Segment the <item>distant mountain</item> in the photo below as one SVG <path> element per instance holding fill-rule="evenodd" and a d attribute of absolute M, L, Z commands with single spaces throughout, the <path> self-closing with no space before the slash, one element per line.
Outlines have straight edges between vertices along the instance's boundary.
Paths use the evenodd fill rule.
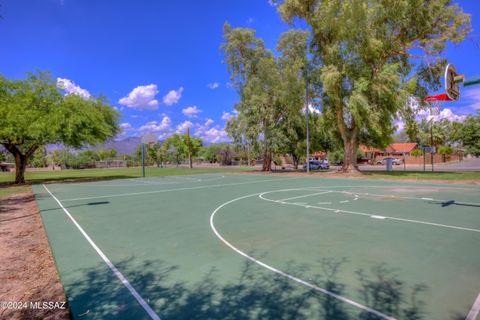
<path fill-rule="evenodd" d="M 122 155 L 127 154 L 129 155 L 134 153 L 138 146 L 141 142 L 141 138 L 139 137 L 127 137 L 127 138 L 119 140 L 115 140 L 113 139 L 106 142 L 104 144 L 98 145 L 92 148 L 93 149 L 97 150 L 102 149 L 116 149 L 118 155 Z"/>
<path fill-rule="evenodd" d="M 128 137 L 123 139 L 117 140 L 113 139 L 109 140 L 103 144 L 92 146 L 87 146 L 80 149 L 67 148 L 70 152 L 77 153 L 78 151 L 87 150 L 113 149 L 116 149 L 118 155 L 125 155 L 125 154 L 129 155 L 133 154 L 136 149 L 141 142 L 141 137 Z M 63 149 L 66 147 L 61 144 L 51 144 L 46 146 L 47 152 L 50 152 L 59 149 Z"/>

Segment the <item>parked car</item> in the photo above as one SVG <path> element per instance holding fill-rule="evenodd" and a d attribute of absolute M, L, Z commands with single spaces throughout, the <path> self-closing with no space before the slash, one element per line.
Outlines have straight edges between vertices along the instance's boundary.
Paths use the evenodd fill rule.
<path fill-rule="evenodd" d="M 369 158 L 357 158 L 357 164 L 369 164 L 371 163 L 371 159 Z"/>
<path fill-rule="evenodd" d="M 389 157 L 387 158 L 385 158 L 381 160 L 376 161 L 376 164 L 379 165 L 385 165 L 387 160 L 385 159 L 393 159 L 392 162 L 394 165 L 398 165 L 402 164 L 402 160 L 397 158 Z"/>
<path fill-rule="evenodd" d="M 310 170 L 328 170 L 329 168 L 329 166 L 328 161 L 310 160 L 309 162 Z M 307 164 L 306 162 L 303 166 L 303 169 L 306 170 L 307 168 Z"/>

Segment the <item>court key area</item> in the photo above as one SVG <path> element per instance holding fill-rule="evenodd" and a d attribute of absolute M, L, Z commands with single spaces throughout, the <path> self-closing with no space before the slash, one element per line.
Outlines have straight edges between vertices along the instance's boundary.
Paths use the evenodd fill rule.
<path fill-rule="evenodd" d="M 74 319 L 408 319 L 477 319 L 480 307 L 480 187 L 473 185 L 423 183 L 244 174 L 198 174 L 198 175 L 124 179 L 78 183 L 38 184 L 33 187 L 61 279 Z"/>

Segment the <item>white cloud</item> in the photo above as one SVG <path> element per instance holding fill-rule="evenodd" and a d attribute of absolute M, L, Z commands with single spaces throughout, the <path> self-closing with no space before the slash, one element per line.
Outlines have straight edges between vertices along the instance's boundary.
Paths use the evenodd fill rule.
<path fill-rule="evenodd" d="M 439 115 L 433 116 L 435 122 L 443 119 L 448 119 L 449 121 L 462 122 L 465 120 L 466 116 L 464 115 L 459 115 L 455 114 L 452 110 L 448 108 L 444 108 L 440 113 Z"/>
<path fill-rule="evenodd" d="M 119 101 L 120 104 L 134 109 L 147 110 L 154 110 L 158 109 L 159 102 L 154 98 L 158 93 L 157 85 L 153 84 L 149 84 L 151 85 L 139 86 L 135 88 L 130 92 L 128 96 L 121 98 Z"/>
<path fill-rule="evenodd" d="M 223 112 L 221 118 L 223 120 L 227 121 L 232 117 L 234 116 L 231 113 L 227 112 Z"/>
<path fill-rule="evenodd" d="M 211 119 L 207 119 L 204 125 L 196 124 L 196 129 L 194 135 L 199 138 L 203 140 L 206 144 L 213 143 L 218 143 L 230 141 L 228 136 L 224 129 L 219 127 L 220 126 L 214 127 L 209 127 L 215 122 Z"/>
<path fill-rule="evenodd" d="M 424 120 L 430 121 L 433 117 L 433 121 L 436 122 L 446 119 L 450 121 L 463 122 L 466 118 L 466 116 L 457 114 L 451 109 L 440 106 L 439 114 L 435 115 L 430 115 L 431 111 L 429 107 L 421 108 L 418 99 L 414 97 L 411 97 L 408 102 L 409 106 L 415 114 L 415 118 L 418 123 Z M 405 126 L 404 120 L 399 116 L 394 120 L 394 124 L 397 128 L 397 133 L 403 130 Z"/>
<path fill-rule="evenodd" d="M 188 107 L 183 109 L 182 112 L 185 116 L 190 117 L 188 118 L 196 117 L 196 114 L 200 113 L 203 111 L 200 109 L 196 107 L 198 106 L 190 106 Z"/>
<path fill-rule="evenodd" d="M 217 89 L 220 85 L 220 83 L 216 82 L 211 83 L 207 84 L 207 87 L 211 89 Z"/>
<path fill-rule="evenodd" d="M 132 125 L 129 123 L 121 123 L 120 126 L 120 128 L 124 131 L 131 129 L 132 129 Z"/>
<path fill-rule="evenodd" d="M 277 7 L 278 5 L 278 4 L 277 0 L 268 0 L 269 5 L 273 7 Z"/>
<path fill-rule="evenodd" d="M 208 127 L 209 126 L 214 123 L 214 120 L 208 118 L 205 123 L 204 126 Z"/>
<path fill-rule="evenodd" d="M 254 18 L 250 17 L 249 17 L 246 22 L 248 23 L 246 24 L 250 24 L 254 22 Z"/>
<path fill-rule="evenodd" d="M 178 103 L 182 95 L 183 89 L 183 87 L 181 87 L 177 90 L 172 90 L 167 93 L 163 98 L 163 102 L 168 106 Z"/>
<path fill-rule="evenodd" d="M 230 141 L 230 140 L 227 134 L 224 129 L 211 128 L 205 132 L 204 133 L 202 137 L 203 140 L 208 143 L 218 143 Z"/>
<path fill-rule="evenodd" d="M 152 121 L 148 122 L 139 128 L 138 131 L 140 134 L 151 133 L 156 134 L 159 140 L 163 140 L 167 138 L 171 135 L 173 134 L 174 130 L 172 126 L 172 122 L 170 118 L 168 116 L 164 116 L 162 120 L 160 122 L 156 121 Z"/>
<path fill-rule="evenodd" d="M 176 129 L 176 133 L 181 134 L 186 133 L 187 129 L 187 128 L 191 128 L 193 127 L 193 123 L 187 120 L 182 123 L 178 125 L 177 125 Z"/>
<path fill-rule="evenodd" d="M 77 95 L 85 99 L 90 99 L 91 95 L 87 90 L 83 89 L 77 85 L 72 81 L 68 79 L 62 78 L 57 78 L 57 87 L 64 90 L 65 91 L 67 95 L 72 94 Z"/>
<path fill-rule="evenodd" d="M 165 131 L 171 129 L 171 119 L 167 116 L 165 116 L 162 120 L 161 122 L 153 121 L 148 122 L 139 128 L 139 131 L 144 132 L 160 132 Z"/>

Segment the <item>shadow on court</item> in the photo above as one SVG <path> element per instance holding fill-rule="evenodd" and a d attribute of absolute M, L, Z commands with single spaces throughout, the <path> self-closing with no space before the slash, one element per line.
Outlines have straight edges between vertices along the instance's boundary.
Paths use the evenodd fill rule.
<path fill-rule="evenodd" d="M 64 208 L 68 209 L 70 208 L 88 206 L 93 206 L 110 204 L 110 202 L 108 201 L 100 201 L 96 202 L 91 202 L 84 204 L 74 205 L 68 206 L 64 206 Z M 41 212 L 52 211 L 57 210 L 61 210 L 63 209 L 59 206 L 57 206 L 57 207 L 45 209 L 42 209 Z"/>
<path fill-rule="evenodd" d="M 154 260 L 146 262 L 142 265 L 134 264 L 133 258 L 116 264 L 132 285 L 162 319 L 229 319 L 233 320 L 248 319 L 293 319 L 366 320 L 383 319 L 377 315 L 359 309 L 328 295 L 313 290 L 309 290 L 297 283 L 282 276 L 262 270 L 255 263 L 247 262 L 243 265 L 240 275 L 236 280 L 226 283 L 221 280 L 221 270 L 213 268 L 205 274 L 201 281 L 194 283 L 173 281 L 181 272 L 178 267 Z M 422 298 L 429 290 L 425 284 L 409 286 L 396 275 L 394 270 L 383 264 L 367 270 L 357 270 L 356 277 L 361 288 L 353 289 L 338 281 L 337 274 L 344 264 L 349 262 L 345 259 L 321 259 L 322 273 L 306 280 L 335 294 L 347 297 L 397 319 L 419 320 L 432 318 L 425 313 L 425 304 Z M 66 287 L 73 313 L 79 320 L 83 315 L 90 319 L 149 319 L 148 315 L 108 268 L 103 265 L 96 269 L 86 271 L 81 280 Z M 289 262 L 285 272 L 302 279 L 308 272 L 310 267 Z M 451 320 L 461 318 L 461 313 L 452 311 Z"/>

